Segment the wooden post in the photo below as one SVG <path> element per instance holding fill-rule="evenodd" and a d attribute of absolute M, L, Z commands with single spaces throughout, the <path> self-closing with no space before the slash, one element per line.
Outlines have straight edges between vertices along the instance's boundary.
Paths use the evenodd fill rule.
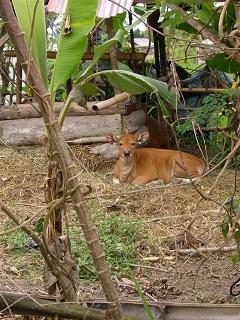
<path fill-rule="evenodd" d="M 163 35 L 159 34 L 158 35 L 159 50 L 160 54 L 160 60 L 161 76 L 166 76 L 168 74 L 167 65 L 167 57 L 166 52 L 165 37 Z M 163 32 L 163 29 L 159 27 L 159 31 Z"/>
<path fill-rule="evenodd" d="M 22 100 L 22 69 L 21 65 L 17 59 L 16 65 L 15 63 L 16 80 L 16 104 L 21 104 Z"/>
<path fill-rule="evenodd" d="M 117 70 L 118 68 L 118 59 L 117 54 L 116 45 L 113 45 L 109 50 L 110 59 L 111 63 L 112 70 Z M 111 39 L 114 35 L 112 19 L 111 17 L 106 19 L 106 23 L 108 38 Z"/>
<path fill-rule="evenodd" d="M 160 78 L 161 77 L 160 60 L 159 50 L 158 35 L 155 31 L 153 31 L 153 35 L 154 51 L 155 64 L 156 74 L 156 78 Z M 148 19 L 148 23 L 153 27 L 157 29 L 158 25 L 157 22 L 159 18 L 160 14 L 159 10 L 157 10 L 155 11 L 149 15 Z"/>

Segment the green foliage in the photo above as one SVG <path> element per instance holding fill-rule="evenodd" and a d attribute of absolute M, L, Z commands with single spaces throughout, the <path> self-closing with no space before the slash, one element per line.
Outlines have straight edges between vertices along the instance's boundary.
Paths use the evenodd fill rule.
<path fill-rule="evenodd" d="M 28 239 L 28 238 L 27 234 L 20 230 L 18 230 L 8 235 L 3 235 L 5 236 L 0 237 L 0 244 L 4 244 L 6 246 L 12 247 L 15 253 L 25 252 L 26 250 L 25 246 Z M 8 230 L 14 227 L 16 227 L 16 224 L 15 223 L 11 221 L 7 221 L 7 222 L 3 224 L 1 228 L 1 232 L 7 231 Z"/>
<path fill-rule="evenodd" d="M 19 23 L 22 30 L 25 34 L 25 39 L 28 45 L 31 49 L 31 53 L 41 73 L 42 78 L 46 86 L 48 82 L 47 59 L 47 43 L 45 26 L 46 24 L 45 20 L 45 16 L 44 1 L 42 0 L 39 1 L 35 11 L 36 0 L 24 0 L 26 1 L 18 0 L 13 0 L 14 7 L 17 17 Z M 33 20 L 34 12 L 36 12 L 34 22 Z M 32 32 L 33 21 L 34 27 Z"/>
<path fill-rule="evenodd" d="M 235 239 L 238 244 L 240 243 L 240 226 L 238 222 L 238 217 L 240 213 L 240 199 L 232 197 L 230 197 L 225 200 L 222 204 L 223 207 L 227 210 L 227 214 L 224 217 L 223 221 L 221 225 L 222 231 L 224 237 L 227 238 L 228 235 L 230 230 L 233 232 L 234 236 Z"/>
<path fill-rule="evenodd" d="M 123 24 L 126 18 L 126 12 L 122 12 L 117 15 L 112 17 L 113 29 L 114 33 L 116 33 L 119 29 L 123 28 Z"/>
<path fill-rule="evenodd" d="M 134 94 L 140 94 L 146 92 L 154 93 L 156 96 L 159 105 L 164 116 L 168 116 L 168 111 L 164 105 L 163 100 L 168 102 L 175 108 L 177 100 L 177 94 L 175 89 L 173 87 L 170 92 L 166 83 L 164 82 L 147 77 L 125 70 L 107 70 L 105 71 L 98 72 L 89 76 L 83 80 L 82 84 L 92 80 L 97 76 L 106 76 L 111 85 L 121 91 L 125 91 Z"/>
<path fill-rule="evenodd" d="M 231 73 L 235 73 L 240 71 L 240 64 L 239 64 L 236 62 L 225 53 L 219 53 L 208 59 L 207 60 L 207 65 L 211 68 L 221 71 Z"/>
<path fill-rule="evenodd" d="M 226 238 L 227 238 L 229 232 L 230 218 L 228 215 L 225 215 L 223 221 L 221 225 L 222 233 L 225 239 Z"/>
<path fill-rule="evenodd" d="M 134 33 L 134 38 L 144 38 L 145 36 L 144 31 L 141 31 L 141 30 L 137 28 L 138 29 L 135 29 L 133 33 Z"/>
<path fill-rule="evenodd" d="M 227 128 L 230 124 L 233 116 L 237 111 L 236 109 L 237 89 L 230 89 L 219 93 L 209 95 L 204 98 L 200 107 L 191 112 L 187 119 L 183 122 L 177 124 L 176 129 L 181 142 L 193 144 L 195 140 L 193 132 L 193 126 L 198 129 L 198 125 L 201 129 L 208 128 Z M 234 130 L 229 130 L 227 135 L 222 131 L 216 131 L 203 132 L 204 138 L 210 152 L 211 156 L 215 157 L 215 162 L 219 161 L 225 157 L 231 149 L 235 136 Z M 238 151 L 233 161 L 237 160 L 239 153 Z"/>
<path fill-rule="evenodd" d="M 115 275 L 120 276 L 128 274 L 129 263 L 138 263 L 137 251 L 138 243 L 141 238 L 142 223 L 124 216 L 118 216 L 114 215 L 107 217 L 93 209 L 95 220 L 99 233 L 101 242 L 103 246 L 109 266 Z M 84 238 L 82 233 L 79 234 L 79 227 L 70 226 L 69 230 L 72 249 L 76 257 L 78 266 L 80 273 L 80 277 L 85 280 L 96 280 L 97 278 L 92 259 L 90 255 Z"/>
<path fill-rule="evenodd" d="M 43 231 L 44 227 L 45 219 L 42 217 L 37 220 L 33 230 L 38 233 L 41 233 Z"/>
<path fill-rule="evenodd" d="M 133 281 L 135 285 L 135 287 L 137 291 L 143 305 L 146 313 L 148 317 L 149 320 L 154 320 L 155 318 L 152 311 L 150 306 L 145 297 L 143 292 L 137 279 L 133 273 L 134 272 L 130 271 L 130 274 Z"/>
<path fill-rule="evenodd" d="M 170 57 L 172 57 L 175 62 L 179 65 L 186 69 L 191 71 L 196 69 L 196 68 L 200 65 L 196 63 L 196 60 L 198 49 L 195 47 L 188 46 L 188 44 L 191 40 L 192 37 L 190 29 L 187 33 L 186 30 L 182 31 L 181 28 L 177 28 L 179 29 L 175 29 L 175 35 L 179 37 L 184 40 L 179 40 L 176 44 L 176 41 L 171 38 L 166 38 L 166 44 L 168 49 L 168 53 Z M 182 24 L 178 25 L 182 27 Z M 186 54 L 188 58 L 186 59 Z M 189 58 L 189 57 L 193 57 L 194 58 Z M 187 48 L 187 53 L 186 51 Z"/>
<path fill-rule="evenodd" d="M 227 212 L 224 217 L 221 226 L 222 233 L 225 239 L 226 238 L 230 235 L 232 235 L 235 240 L 236 243 L 239 247 L 240 243 L 240 227 L 239 223 L 240 207 L 240 198 L 234 197 L 230 197 L 225 200 L 222 204 L 223 207 Z M 232 255 L 231 258 L 233 264 L 236 264 L 240 259 L 239 255 Z"/>
<path fill-rule="evenodd" d="M 78 66 L 82 57 L 85 52 L 87 48 L 87 36 L 94 26 L 95 22 L 95 18 L 98 1 L 96 0 L 89 1 L 81 0 L 68 0 L 68 7 L 66 10 L 65 18 L 70 16 L 71 29 L 69 34 L 64 34 L 64 30 L 62 30 L 59 40 L 58 51 L 51 81 L 49 91 L 52 93 L 56 91 L 61 85 L 64 85 L 74 72 Z"/>
<path fill-rule="evenodd" d="M 190 131 L 192 131 L 192 119 L 196 123 L 202 128 L 224 128 L 228 126 L 230 122 L 232 115 L 237 111 L 236 109 L 237 89 L 230 89 L 222 92 L 209 95 L 204 98 L 200 107 L 191 112 L 188 119 L 183 123 L 179 125 L 177 129 L 180 134 Z"/>
<path fill-rule="evenodd" d="M 88 65 L 84 72 L 79 75 L 79 77 L 81 80 L 81 81 L 87 76 L 90 71 L 96 64 L 102 55 L 107 51 L 114 45 L 115 45 L 119 42 L 120 43 L 122 42 L 125 35 L 126 35 L 126 31 L 123 29 L 119 29 L 118 31 L 113 38 L 110 39 L 103 44 L 96 47 L 94 51 L 94 55 L 92 60 Z"/>
<path fill-rule="evenodd" d="M 233 265 L 236 266 L 237 262 L 238 264 L 239 259 L 238 255 L 234 254 L 235 255 L 231 255 L 231 258 L 230 256 Z"/>

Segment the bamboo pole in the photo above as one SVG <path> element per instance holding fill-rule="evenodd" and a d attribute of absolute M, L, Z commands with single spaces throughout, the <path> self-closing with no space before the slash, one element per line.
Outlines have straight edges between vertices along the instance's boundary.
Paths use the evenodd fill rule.
<path fill-rule="evenodd" d="M 22 69 L 21 65 L 17 59 L 17 61 L 15 66 L 16 74 L 16 78 L 17 76 L 16 83 L 16 104 L 21 104 L 22 98 Z"/>
<path fill-rule="evenodd" d="M 179 90 L 183 93 L 213 93 L 222 92 L 226 90 L 227 88 L 224 89 L 220 88 L 182 88 Z"/>
<path fill-rule="evenodd" d="M 117 104 L 126 100 L 130 98 L 131 95 L 130 94 L 126 92 L 121 92 L 123 93 L 116 94 L 115 96 L 104 101 L 101 101 L 94 104 L 90 107 L 92 110 L 97 111 L 111 107 L 117 105 Z"/>

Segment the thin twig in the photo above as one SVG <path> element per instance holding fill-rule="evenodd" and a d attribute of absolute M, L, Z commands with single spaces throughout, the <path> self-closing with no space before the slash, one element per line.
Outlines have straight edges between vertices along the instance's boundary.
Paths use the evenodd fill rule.
<path fill-rule="evenodd" d="M 230 252 L 238 250 L 236 245 L 233 246 L 229 247 L 202 247 L 195 249 L 180 249 L 178 250 L 178 254 L 185 255 L 190 255 L 188 254 L 194 255 L 200 253 L 209 253 L 226 252 Z M 164 249 L 163 247 L 163 251 L 164 251 L 171 255 L 175 253 L 175 250 Z"/>

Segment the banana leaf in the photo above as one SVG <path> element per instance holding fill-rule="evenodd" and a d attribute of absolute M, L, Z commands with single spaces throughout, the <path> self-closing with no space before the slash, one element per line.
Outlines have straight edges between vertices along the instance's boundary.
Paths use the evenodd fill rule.
<path fill-rule="evenodd" d="M 64 32 L 64 27 L 61 33 L 58 46 L 58 51 L 49 90 L 51 94 L 57 90 L 61 85 L 64 85 L 74 72 L 78 66 L 83 55 L 87 48 L 87 38 L 88 34 L 92 29 L 94 27 L 97 8 L 98 4 L 98 0 L 93 0 L 89 1 L 83 0 L 69 0 L 68 3 L 65 14 L 64 25 L 66 20 L 70 20 L 69 25 L 69 33 Z"/>
<path fill-rule="evenodd" d="M 27 44 L 30 48 L 34 60 L 38 66 L 43 80 L 47 88 L 48 79 L 47 58 L 47 49 L 46 28 L 45 17 L 44 0 L 39 0 L 38 2 L 35 0 L 12 0 L 18 21 L 22 30 L 25 34 L 25 40 Z M 33 30 L 31 29 L 33 25 Z M 33 21 L 34 14 L 35 16 Z"/>
<path fill-rule="evenodd" d="M 96 47 L 95 50 L 93 58 L 91 62 L 85 70 L 81 75 L 81 80 L 86 76 L 91 68 L 96 64 L 103 54 L 107 52 L 111 47 L 119 42 L 121 44 L 123 40 L 125 35 L 127 34 L 125 30 L 120 28 L 113 38 L 110 39 L 103 44 Z"/>
<path fill-rule="evenodd" d="M 149 92 L 155 94 L 157 98 L 159 104 L 164 116 L 168 116 L 168 111 L 163 102 L 164 101 L 169 103 L 172 107 L 176 108 L 177 98 L 177 91 L 173 88 L 169 91 L 167 84 L 164 82 L 143 76 L 129 71 L 123 70 L 105 70 L 107 71 L 102 71 L 91 75 L 86 78 L 82 81 L 82 85 L 90 81 L 94 78 L 98 76 L 106 76 L 111 85 L 115 88 L 121 91 L 125 91 L 134 94 L 140 94 L 145 92 Z"/>

